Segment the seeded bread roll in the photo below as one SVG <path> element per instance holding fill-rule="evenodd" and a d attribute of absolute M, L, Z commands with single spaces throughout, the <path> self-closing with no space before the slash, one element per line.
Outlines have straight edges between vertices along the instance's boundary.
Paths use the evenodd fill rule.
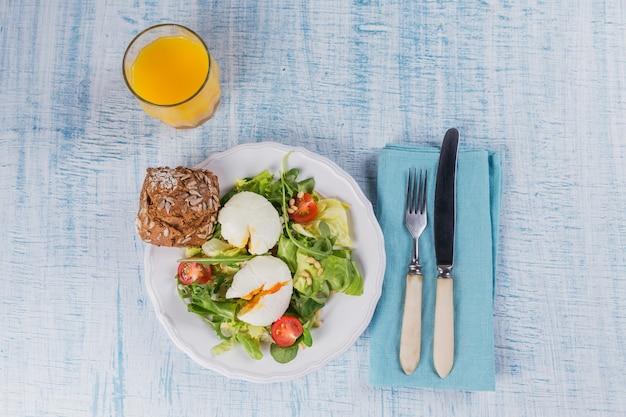
<path fill-rule="evenodd" d="M 173 168 L 165 167 L 149 168 L 140 193 L 139 210 L 135 220 L 136 231 L 143 241 L 156 245 L 179 247 L 201 245 L 207 241 L 213 234 L 217 220 L 217 214 L 220 206 L 219 197 L 219 185 L 217 177 L 211 171 L 181 167 Z"/>

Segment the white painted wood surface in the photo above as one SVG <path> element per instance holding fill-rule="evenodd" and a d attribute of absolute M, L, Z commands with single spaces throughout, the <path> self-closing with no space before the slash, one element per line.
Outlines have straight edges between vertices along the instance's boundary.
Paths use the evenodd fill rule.
<path fill-rule="evenodd" d="M 626 8 L 622 0 L 550 2 L 472 1 L 229 1 L 225 2 L 6 0 L 0 3 L 0 247 L 0 415 L 5 416 L 401 416 L 626 416 L 626 138 Z M 496 393 L 477 393 L 400 388 L 374 388 L 367 385 L 369 334 L 365 333 L 349 351 L 323 369 L 293 382 L 265 385 L 230 380 L 198 366 L 174 347 L 157 321 L 142 282 L 143 244 L 134 233 L 132 221 L 146 167 L 195 163 L 236 144 L 268 140 L 304 146 L 329 158 L 350 172 L 374 202 L 377 152 L 387 143 L 439 144 L 445 128 L 459 127 L 465 146 L 499 149 L 505 155 L 504 187 L 495 306 Z M 139 30 L 165 20 L 185 24 L 203 35 L 222 70 L 223 102 L 214 119 L 196 130 L 176 131 L 146 117 L 124 86 L 120 65 L 125 46 Z"/>

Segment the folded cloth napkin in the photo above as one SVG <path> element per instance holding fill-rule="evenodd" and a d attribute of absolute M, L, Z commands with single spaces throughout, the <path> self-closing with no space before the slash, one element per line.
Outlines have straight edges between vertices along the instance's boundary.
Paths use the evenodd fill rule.
<path fill-rule="evenodd" d="M 436 176 L 440 149 L 436 147 L 393 145 L 389 144 L 381 151 L 378 168 L 378 194 L 377 215 L 385 237 L 386 267 L 382 293 L 370 327 L 370 361 L 369 384 L 377 386 L 425 387 L 464 390 L 495 391 L 493 308 L 496 251 L 501 194 L 501 157 L 499 153 L 460 147 L 457 162 L 456 193 L 456 224 L 454 264 L 452 272 L 454 284 L 455 344 L 454 365 L 450 374 L 443 380 L 436 374 L 433 361 L 433 335 L 437 268 L 434 249 L 433 208 Z M 404 214 L 407 172 L 412 168 L 428 170 L 427 198 L 428 224 L 419 241 L 419 260 L 423 267 L 422 341 L 420 362 L 413 374 L 407 375 L 402 371 L 398 357 L 407 268 L 411 257 L 412 238 L 404 225 Z"/>

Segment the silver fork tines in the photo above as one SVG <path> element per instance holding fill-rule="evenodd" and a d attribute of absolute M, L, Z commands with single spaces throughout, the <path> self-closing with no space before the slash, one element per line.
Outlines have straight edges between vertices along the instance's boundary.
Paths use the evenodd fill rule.
<path fill-rule="evenodd" d="M 405 225 L 412 236 L 414 241 L 412 259 L 409 265 L 409 274 L 421 274 L 421 266 L 419 263 L 419 258 L 418 241 L 427 224 L 426 204 L 426 188 L 428 171 L 420 171 L 418 179 L 416 169 L 409 169 L 407 185 L 405 216 Z"/>

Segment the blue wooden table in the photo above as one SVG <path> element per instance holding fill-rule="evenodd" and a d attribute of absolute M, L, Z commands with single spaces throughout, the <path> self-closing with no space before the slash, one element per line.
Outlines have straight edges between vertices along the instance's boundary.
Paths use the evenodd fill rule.
<path fill-rule="evenodd" d="M 5 416 L 382 416 L 626 416 L 626 138 L 626 8 L 622 0 L 551 2 L 471 1 L 296 1 L 160 2 L 6 0 L 0 3 L 0 202 L 0 415 Z M 213 154 L 242 143 L 272 141 L 305 147 L 332 160 L 352 175 L 371 201 L 376 202 L 376 163 L 381 148 L 388 143 L 439 145 L 445 129 L 454 125 L 462 132 L 464 145 L 502 152 L 504 177 L 494 309 L 496 376 L 495 393 L 406 388 L 376 388 L 368 385 L 369 332 L 365 332 L 348 351 L 320 370 L 293 381 L 266 385 L 233 380 L 201 367 L 174 346 L 156 318 L 143 282 L 143 244 L 132 228 L 146 167 L 193 165 Z M 145 115 L 124 85 L 120 63 L 126 46 L 137 32 L 159 22 L 176 22 L 190 27 L 203 36 L 221 68 L 222 101 L 215 118 L 196 130 L 176 131 Z"/>

